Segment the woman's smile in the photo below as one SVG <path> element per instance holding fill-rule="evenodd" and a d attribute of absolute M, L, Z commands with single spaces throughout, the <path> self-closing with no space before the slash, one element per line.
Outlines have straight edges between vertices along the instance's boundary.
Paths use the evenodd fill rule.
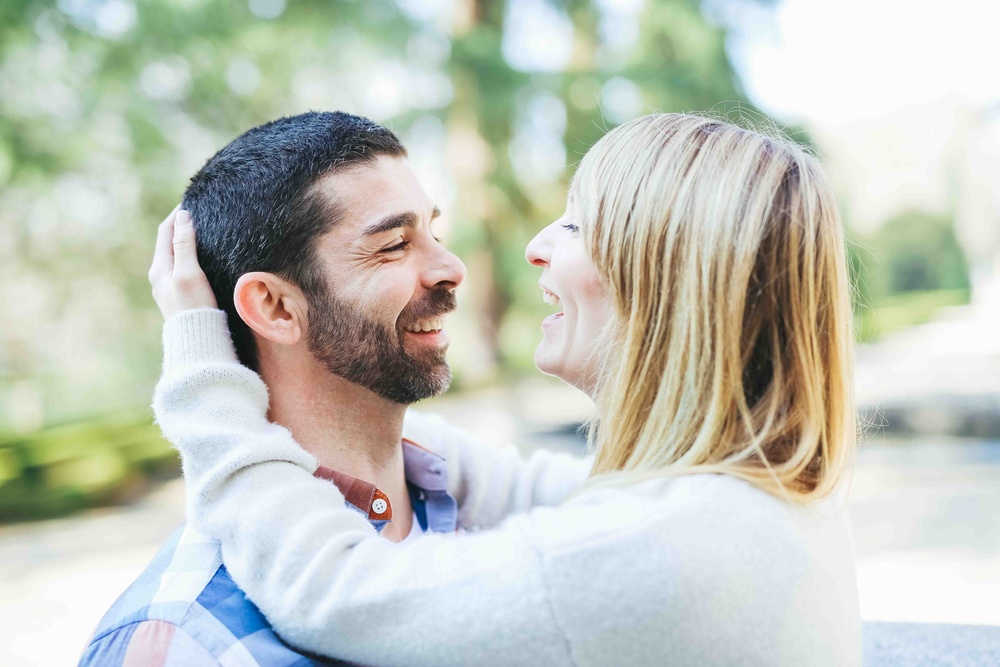
<path fill-rule="evenodd" d="M 563 317 L 562 306 L 561 301 L 558 296 L 544 286 L 540 285 L 542 292 L 543 302 L 561 309 L 557 312 L 547 317 L 543 320 L 542 327 L 544 331 L 547 324 L 552 324 Z"/>
<path fill-rule="evenodd" d="M 563 216 L 546 227 L 526 247 L 526 260 L 543 270 L 539 283 L 543 302 L 558 309 L 542 321 L 543 338 L 535 352 L 535 364 L 543 372 L 557 377 L 587 392 L 597 369 L 597 343 L 604 328 L 611 318 L 610 300 L 597 272 L 577 224 L 569 222 L 573 212 L 571 204 Z"/>

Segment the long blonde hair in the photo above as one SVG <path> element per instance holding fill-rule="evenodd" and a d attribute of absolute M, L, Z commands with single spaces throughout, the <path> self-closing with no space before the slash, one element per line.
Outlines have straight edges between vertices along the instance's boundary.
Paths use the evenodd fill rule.
<path fill-rule="evenodd" d="M 704 472 L 731 474 L 779 497 L 802 503 L 822 498 L 838 487 L 853 464 L 856 436 L 852 383 L 852 323 L 844 237 L 834 195 L 818 161 L 790 140 L 745 129 L 721 120 L 682 114 L 656 114 L 638 118 L 607 133 L 584 157 L 570 191 L 581 220 L 582 233 L 616 310 L 617 319 L 610 328 L 595 396 L 599 415 L 590 432 L 596 458 L 592 476 L 604 481 Z"/>

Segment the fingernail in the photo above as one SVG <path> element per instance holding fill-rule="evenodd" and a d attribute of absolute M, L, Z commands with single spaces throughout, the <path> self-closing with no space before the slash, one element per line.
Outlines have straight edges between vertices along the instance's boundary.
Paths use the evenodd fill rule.
<path fill-rule="evenodd" d="M 178 211 L 176 219 L 176 226 L 187 226 L 191 224 L 191 217 L 188 211 L 181 209 L 183 210 Z"/>

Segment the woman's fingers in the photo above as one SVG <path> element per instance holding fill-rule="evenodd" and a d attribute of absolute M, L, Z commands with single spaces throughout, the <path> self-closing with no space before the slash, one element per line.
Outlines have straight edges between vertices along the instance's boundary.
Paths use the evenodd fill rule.
<path fill-rule="evenodd" d="M 197 257 L 195 234 L 190 214 L 184 210 L 179 210 L 175 216 L 174 223 L 172 246 L 173 252 L 173 270 L 176 276 L 183 278 L 202 273 Z"/>
<path fill-rule="evenodd" d="M 153 261 L 149 274 L 154 299 L 166 319 L 184 310 L 218 306 L 214 293 L 198 261 L 194 230 L 190 214 L 178 207 L 160 224 Z"/>
<path fill-rule="evenodd" d="M 158 228 L 155 249 L 148 276 L 150 283 L 154 285 L 158 279 L 173 270 L 173 246 L 172 242 L 174 222 L 176 215 L 181 208 L 178 204 L 160 224 Z"/>

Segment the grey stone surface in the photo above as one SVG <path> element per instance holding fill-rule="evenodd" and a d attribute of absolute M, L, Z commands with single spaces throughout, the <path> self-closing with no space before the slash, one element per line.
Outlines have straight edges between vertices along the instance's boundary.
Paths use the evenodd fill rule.
<path fill-rule="evenodd" d="M 863 667 L 1000 667 L 1000 627 L 990 626 L 867 622 L 863 628 Z"/>
<path fill-rule="evenodd" d="M 893 333 L 876 342 L 860 346 L 856 358 L 857 397 L 862 418 L 873 430 L 901 434 L 960 436 L 1000 440 L 1000 312 L 980 305 L 968 305 L 943 310 L 932 322 Z"/>

